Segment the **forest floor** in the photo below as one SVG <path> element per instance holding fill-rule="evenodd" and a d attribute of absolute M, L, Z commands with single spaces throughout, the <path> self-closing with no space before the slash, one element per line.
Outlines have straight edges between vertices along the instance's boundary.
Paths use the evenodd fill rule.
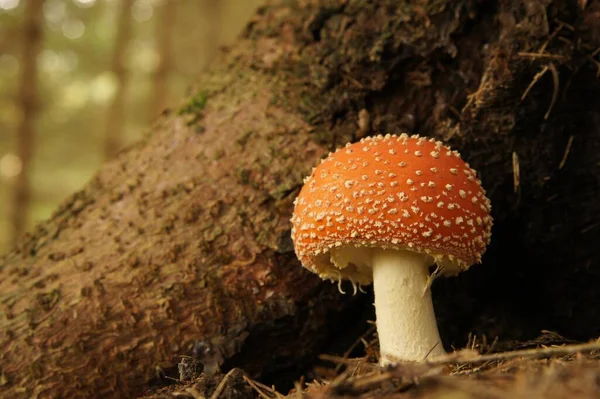
<path fill-rule="evenodd" d="M 194 378 L 163 388 L 143 398 L 147 399 L 170 398 L 216 399 L 221 398 L 261 398 L 265 399 L 308 398 L 312 399 L 369 398 L 504 399 L 534 399 L 538 398 L 565 399 L 600 398 L 600 339 L 587 343 L 548 345 L 531 341 L 525 345 L 533 348 L 495 352 L 495 345 L 472 341 L 470 347 L 428 362 L 399 364 L 393 367 L 384 368 L 377 366 L 376 343 L 362 337 L 358 342 L 365 347 L 364 356 L 357 357 L 321 355 L 319 365 L 306 375 L 311 375 L 310 380 L 302 378 L 294 384 L 294 388 L 284 393 L 274 387 L 263 384 L 249 377 L 241 369 L 231 369 L 226 374 L 218 373 L 208 377 L 202 372 Z"/>

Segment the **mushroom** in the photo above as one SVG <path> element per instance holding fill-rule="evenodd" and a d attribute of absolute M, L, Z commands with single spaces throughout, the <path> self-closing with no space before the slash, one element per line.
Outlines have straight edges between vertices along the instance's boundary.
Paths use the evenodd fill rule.
<path fill-rule="evenodd" d="M 350 280 L 354 288 L 373 283 L 381 363 L 385 365 L 401 360 L 419 361 L 444 354 L 432 304 L 430 286 L 435 277 L 455 275 L 480 261 L 491 238 L 491 205 L 474 170 L 455 152 L 438 141 L 417 136 L 389 135 L 369 137 L 331 153 L 310 174 L 296 199 L 292 223 L 292 237 L 296 253 L 303 266 L 325 279 L 335 281 Z M 438 266 L 430 275 L 429 270 L 434 264 Z"/>

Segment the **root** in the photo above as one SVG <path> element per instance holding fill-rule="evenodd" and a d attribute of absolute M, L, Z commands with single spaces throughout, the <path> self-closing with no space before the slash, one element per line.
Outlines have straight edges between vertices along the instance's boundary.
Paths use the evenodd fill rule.
<path fill-rule="evenodd" d="M 536 74 L 528 86 L 525 90 L 521 97 L 521 102 L 525 99 L 533 87 L 542 77 L 546 72 L 550 71 L 552 75 L 553 83 L 554 87 L 552 96 L 550 104 L 548 109 L 544 116 L 544 119 L 547 120 L 558 98 L 560 86 L 558 71 L 553 62 L 549 62 L 548 65 L 544 66 L 541 71 Z"/>

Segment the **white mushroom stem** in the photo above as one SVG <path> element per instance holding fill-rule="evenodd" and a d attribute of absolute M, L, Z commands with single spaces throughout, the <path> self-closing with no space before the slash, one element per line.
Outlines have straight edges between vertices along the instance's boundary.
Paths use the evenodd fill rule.
<path fill-rule="evenodd" d="M 382 365 L 392 364 L 400 360 L 420 361 L 445 354 L 439 335 L 431 298 L 431 290 L 427 287 L 428 271 L 424 255 L 407 251 L 374 249 L 372 262 L 376 315 Z"/>

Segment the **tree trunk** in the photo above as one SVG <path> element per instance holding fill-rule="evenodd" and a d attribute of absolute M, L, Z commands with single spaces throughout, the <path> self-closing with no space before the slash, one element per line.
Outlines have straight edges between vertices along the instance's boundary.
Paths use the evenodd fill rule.
<path fill-rule="evenodd" d="M 600 86 L 596 75 L 600 42 L 599 2 L 530 2 L 438 1 L 364 3 L 334 0 L 319 3 L 287 1 L 262 8 L 237 43 L 205 76 L 197 93 L 178 111 L 163 116 L 148 137 L 103 167 L 87 188 L 72 197 L 0 262 L 1 393 L 8 397 L 96 396 L 129 397 L 141 392 L 156 372 L 177 363 L 178 355 L 199 353 L 208 344 L 216 355 L 204 363 L 243 367 L 255 376 L 292 369 L 300 372 L 329 339 L 340 334 L 331 317 L 352 304 L 352 297 L 338 295 L 335 287 L 321 282 L 298 265 L 289 238 L 291 206 L 304 177 L 326 152 L 367 134 L 408 131 L 447 140 L 479 171 L 494 207 L 495 226 L 491 246 L 482 266 L 433 285 L 435 305 L 445 343 L 461 346 L 470 332 L 509 339 L 528 339 L 545 327 L 580 339 L 600 335 L 600 268 L 597 242 L 600 238 Z"/>
<path fill-rule="evenodd" d="M 17 177 L 14 192 L 12 208 L 12 233 L 15 244 L 27 228 L 27 216 L 29 209 L 31 195 L 29 177 L 31 159 L 34 143 L 35 129 L 34 125 L 37 115 L 38 104 L 37 83 L 37 60 L 42 39 L 43 20 L 42 16 L 43 0 L 33 0 L 27 2 L 24 12 L 23 33 L 22 37 L 23 43 L 23 51 L 20 64 L 21 70 L 18 99 L 22 116 L 17 132 L 18 155 L 22 165 L 21 173 Z"/>
<path fill-rule="evenodd" d="M 172 54 L 171 52 L 172 42 L 171 38 L 175 21 L 176 2 L 170 1 L 166 1 L 157 9 L 158 13 L 158 18 L 156 22 L 155 29 L 156 34 L 155 39 L 156 48 L 159 55 L 159 62 L 154 75 L 154 100 L 152 104 L 151 116 L 153 120 L 162 111 L 165 106 L 167 97 L 167 84 L 169 72 L 171 68 L 171 60 Z"/>
<path fill-rule="evenodd" d="M 121 148 L 123 128 L 126 120 L 125 111 L 125 104 L 127 91 L 129 83 L 129 74 L 125 65 L 125 58 L 126 50 L 131 38 L 132 22 L 132 10 L 133 0 L 122 0 L 119 4 L 119 14 L 116 28 L 115 45 L 112 56 L 111 69 L 117 80 L 117 89 L 109 109 L 107 116 L 107 120 L 105 144 L 105 159 L 112 159 Z"/>
<path fill-rule="evenodd" d="M 204 59 L 203 71 L 207 68 L 217 55 L 220 42 L 220 28 L 222 24 L 223 18 L 222 10 L 223 6 L 222 2 L 209 0 L 204 0 L 198 4 L 201 8 L 202 18 L 206 21 L 208 21 L 207 28 L 205 31 L 205 44 L 203 53 Z"/>

